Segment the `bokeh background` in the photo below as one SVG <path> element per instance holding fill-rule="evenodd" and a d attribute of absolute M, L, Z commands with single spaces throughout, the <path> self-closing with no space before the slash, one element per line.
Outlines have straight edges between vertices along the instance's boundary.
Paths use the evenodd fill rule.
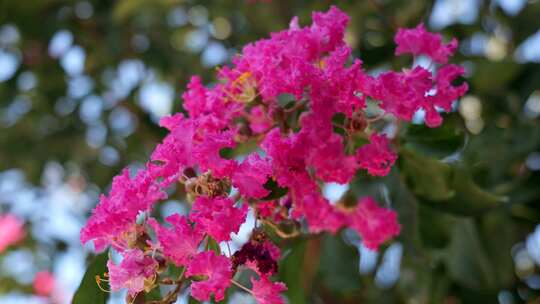
<path fill-rule="evenodd" d="M 190 76 L 199 73 L 208 84 L 216 68 L 227 63 L 245 44 L 287 27 L 290 17 L 299 16 L 302 24 L 309 24 L 312 10 L 325 10 L 333 3 L 352 16 L 346 39 L 371 73 L 387 68 L 399 69 L 410 63 L 410 58 L 395 58 L 393 37 L 398 27 L 411 27 L 423 21 L 431 31 L 440 31 L 446 39 L 455 35 L 461 44 L 454 62 L 465 65 L 471 89 L 442 128 L 430 131 L 418 125 L 406 130 L 402 138 L 416 156 L 402 156 L 389 177 L 382 179 L 362 179 L 358 185 L 343 186 L 327 185 L 325 195 L 334 200 L 349 191 L 372 194 L 398 209 L 404 232 L 396 241 L 376 252 L 367 251 L 353 234 L 345 232 L 335 237 L 322 236 L 291 242 L 281 264 L 280 279 L 287 282 L 289 303 L 540 303 L 540 215 L 540 0 L 452 0 L 292 1 L 286 0 L 246 1 L 128 0 L 116 1 L 0 0 L 0 213 L 12 213 L 24 220 L 28 237 L 0 254 L 0 303 L 48 303 L 46 299 L 34 296 L 31 285 L 37 271 L 51 271 L 56 279 L 56 290 L 67 303 L 79 284 L 92 251 L 78 242 L 79 231 L 101 192 L 106 192 L 111 180 L 124 166 L 139 167 L 166 132 L 156 124 L 161 116 L 182 110 L 181 94 Z M 447 186 L 447 168 L 461 167 L 451 172 L 452 178 L 472 185 L 451 202 L 436 197 L 445 191 L 455 191 L 452 181 Z M 164 215 L 187 208 L 183 202 L 173 200 L 158 204 L 158 212 Z M 248 295 L 236 291 L 229 295 L 229 303 L 253 303 Z M 480 187 L 496 198 L 497 206 L 485 208 Z M 112 295 L 108 303 L 123 303 L 122 293 Z M 415 122 L 422 124 L 421 112 Z M 178 303 L 189 303 L 185 296 Z"/>

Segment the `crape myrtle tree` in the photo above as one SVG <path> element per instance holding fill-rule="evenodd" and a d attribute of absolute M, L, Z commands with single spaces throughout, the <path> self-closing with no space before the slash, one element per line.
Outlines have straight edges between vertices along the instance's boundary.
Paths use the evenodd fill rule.
<path fill-rule="evenodd" d="M 533 257 L 527 256 L 528 266 L 523 266 L 524 242 L 538 220 L 537 201 L 539 131 L 536 123 L 539 71 L 531 64 L 518 64 L 519 44 L 535 31 L 509 33 L 511 27 L 533 18 L 538 5 L 533 4 L 518 17 L 507 18 L 496 4 L 479 8 L 479 27 L 487 32 L 483 51 L 474 45 L 475 25 L 457 25 L 445 35 L 426 29 L 427 16 L 435 16 L 438 8 L 421 1 L 408 3 L 335 3 L 240 2 L 232 4 L 206 4 L 132 1 L 110 7 L 100 4 L 51 4 L 41 9 L 59 10 L 54 17 L 67 23 L 86 50 L 85 77 L 102 77 L 82 97 L 72 92 L 39 110 L 22 113 L 15 122 L 7 121 L 4 158 L 26 171 L 31 181 L 47 160 L 67 161 L 84 172 L 78 178 L 106 186 L 80 232 L 80 240 L 91 252 L 87 270 L 73 298 L 73 303 L 105 303 L 111 292 L 124 291 L 127 303 L 175 303 L 179 298 L 193 302 L 319 303 L 398 302 L 477 302 L 534 300 L 535 293 Z M 215 19 L 205 29 L 228 46 L 227 61 L 214 70 L 193 64 L 198 31 L 204 31 L 208 14 Z M 144 102 L 145 85 L 159 77 L 178 83 L 177 104 L 169 114 L 157 111 Z M 149 79 L 135 79 L 129 89 L 119 93 L 106 67 L 123 58 L 134 58 L 136 69 L 148 69 Z M 83 113 L 92 91 L 102 91 L 104 111 L 108 113 L 111 132 L 97 142 L 91 136 L 97 125 Z M 0 251 L 21 246 L 40 247 L 24 232 L 21 219 L 7 213 L 0 220 L 5 236 Z M 36 87 L 21 95 L 21 80 L 3 88 L 1 94 L 39 100 L 51 99 L 65 79 L 46 78 L 37 78 L 52 87 Z M 49 44 L 49 54 L 40 54 L 39 40 L 30 40 L 19 55 L 24 68 L 46 69 L 57 56 Z M 57 303 L 66 299 L 52 292 L 53 279 L 48 271 L 35 275 L 33 293 Z M 17 155 L 16 139 L 51 149 L 25 161 L 27 151 Z M 39 126 L 30 120 L 38 114 L 55 120 L 41 136 L 20 136 Z M 139 126 L 127 134 L 116 125 L 118 108 Z M 4 6 L 20 17 L 44 12 L 7 2 Z M 42 29 L 28 27 L 21 36 L 40 37 Z M 73 99 L 80 117 L 61 110 Z M 165 215 L 162 207 L 172 200 L 182 202 Z M 167 37 L 161 16 L 168 16 L 168 26 L 177 29 Z M 60 64 L 71 79 L 77 77 L 61 59 Z M 197 29 L 181 33 L 186 22 Z M 9 280 L 11 288 L 29 289 Z M 178 8 L 190 8 L 183 18 Z M 23 21 L 9 20 L 23 29 Z M 63 251 L 62 242 L 52 252 Z M 113 162 L 106 152 L 115 151 Z"/>

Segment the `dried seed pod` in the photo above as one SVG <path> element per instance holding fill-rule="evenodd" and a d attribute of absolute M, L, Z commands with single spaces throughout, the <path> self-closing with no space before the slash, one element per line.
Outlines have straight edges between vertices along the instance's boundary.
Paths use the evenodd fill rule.
<path fill-rule="evenodd" d="M 187 194 L 196 197 L 203 196 L 214 197 L 219 196 L 223 196 L 227 195 L 230 191 L 231 187 L 231 183 L 229 179 L 215 179 L 209 171 L 199 176 L 187 179 L 185 183 L 185 187 Z"/>

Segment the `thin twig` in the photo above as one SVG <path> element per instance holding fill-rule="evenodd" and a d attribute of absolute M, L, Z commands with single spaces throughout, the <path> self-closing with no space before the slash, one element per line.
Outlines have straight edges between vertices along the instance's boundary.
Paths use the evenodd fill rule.
<path fill-rule="evenodd" d="M 252 291 L 238 282 L 232 279 L 231 278 L 231 282 L 238 287 L 247 292 L 251 294 L 253 294 Z"/>

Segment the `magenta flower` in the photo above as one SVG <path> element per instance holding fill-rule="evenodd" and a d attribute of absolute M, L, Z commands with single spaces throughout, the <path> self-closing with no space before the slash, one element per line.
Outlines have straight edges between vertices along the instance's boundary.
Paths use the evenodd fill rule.
<path fill-rule="evenodd" d="M 125 169 L 122 174 L 113 179 L 112 187 L 108 196 L 101 195 L 100 202 L 94 210 L 86 225 L 81 231 L 80 240 L 83 243 L 93 240 L 96 251 L 102 251 L 107 245 L 111 245 L 120 250 L 129 248 L 131 243 L 137 238 L 137 229 L 135 225 L 136 216 L 141 212 L 148 211 L 156 201 L 165 198 L 166 194 L 160 189 L 150 171 L 144 169 L 140 170 L 134 178 L 130 178 L 128 169 Z"/>
<path fill-rule="evenodd" d="M 161 164 L 154 166 L 157 176 L 163 177 L 162 187 L 167 187 L 172 183 L 177 181 L 184 168 L 189 167 L 194 165 L 194 161 L 192 157 L 193 149 L 193 140 L 196 129 L 195 123 L 191 120 L 186 118 L 180 113 L 174 115 L 163 117 L 160 121 L 161 126 L 167 128 L 170 132 L 160 144 L 155 149 L 151 156 L 152 161 Z"/>
<path fill-rule="evenodd" d="M 139 249 L 134 249 L 123 252 L 123 259 L 119 265 L 115 265 L 110 259 L 107 264 L 109 272 L 109 282 L 111 290 L 115 291 L 126 288 L 131 296 L 134 296 L 138 293 L 153 286 L 157 274 L 158 262 L 151 257 L 147 256 Z"/>
<path fill-rule="evenodd" d="M 383 134 L 377 134 L 375 133 L 370 136 L 370 143 L 361 147 L 357 150 L 356 157 L 360 167 L 367 170 L 370 175 L 377 176 L 386 176 L 390 171 L 397 158 L 397 154 L 392 150 L 391 150 L 388 138 Z"/>
<path fill-rule="evenodd" d="M 162 250 L 164 255 L 172 261 L 178 266 L 183 266 L 187 265 L 192 256 L 196 254 L 200 243 L 203 238 L 203 233 L 193 228 L 188 222 L 187 218 L 178 214 L 174 214 L 166 218 L 166 221 L 172 225 L 172 229 L 166 228 L 160 225 L 155 219 L 151 218 L 148 220 L 148 224 L 154 229 L 159 242 L 159 246 Z"/>
<path fill-rule="evenodd" d="M 395 211 L 378 206 L 376 202 L 370 197 L 365 197 L 358 202 L 355 211 L 349 215 L 349 220 L 351 228 L 358 232 L 362 239 L 363 244 L 370 249 L 377 250 L 380 245 L 393 237 L 399 235 L 401 228 L 397 220 L 397 215 Z"/>
<path fill-rule="evenodd" d="M 257 134 L 263 133 L 271 128 L 273 124 L 273 121 L 267 112 L 265 111 L 263 106 L 259 105 L 260 106 L 255 106 L 251 109 L 249 117 L 249 124 L 251 131 Z"/>
<path fill-rule="evenodd" d="M 263 159 L 256 153 L 252 153 L 238 166 L 237 170 L 233 173 L 232 178 L 233 185 L 238 188 L 239 192 L 246 197 L 259 199 L 267 196 L 270 192 L 263 187 L 272 173 L 272 168 L 269 159 Z"/>
<path fill-rule="evenodd" d="M 301 99 L 305 87 L 309 86 L 313 80 L 314 75 L 319 73 L 315 62 L 325 54 L 345 45 L 343 39 L 344 33 L 349 17 L 341 11 L 335 7 L 331 7 L 327 13 L 313 13 L 313 26 L 301 28 L 295 20 L 292 21 L 290 29 L 272 34 L 271 38 L 260 40 L 252 44 L 247 45 L 242 51 L 243 55 L 235 58 L 233 62 L 240 71 L 249 71 L 256 81 L 260 92 L 264 100 L 269 101 L 274 100 L 278 95 L 286 93 L 294 95 L 297 99 Z"/>
<path fill-rule="evenodd" d="M 261 276 L 259 280 L 255 280 L 253 277 L 251 278 L 252 286 L 252 293 L 258 304 L 284 304 L 285 302 L 281 293 L 287 290 L 287 288 L 284 283 L 280 282 L 273 282 L 269 280 L 266 276 Z"/>
<path fill-rule="evenodd" d="M 342 184 L 354 183 L 358 169 L 365 169 L 372 176 L 386 176 L 398 158 L 385 134 L 379 133 L 388 115 L 396 120 L 409 121 L 420 111 L 424 112 L 427 127 L 438 127 L 443 121 L 442 112 L 452 112 L 454 102 L 466 93 L 468 84 L 452 85 L 465 72 L 462 67 L 446 63 L 457 47 L 457 42 L 443 43 L 440 35 L 427 32 L 422 24 L 414 29 L 400 29 L 396 36 L 396 54 L 428 55 L 437 63 L 432 70 L 418 66 L 400 71 L 386 71 L 372 77 L 363 71 L 361 59 L 352 58 L 353 51 L 343 40 L 349 17 L 334 6 L 327 11 L 312 13 L 313 24 L 302 27 L 294 17 L 288 29 L 274 33 L 267 38 L 246 45 L 230 66 L 219 69 L 216 76 L 218 83 L 206 87 L 199 76 L 193 76 L 182 96 L 186 115 L 179 113 L 162 118 L 159 124 L 170 132 L 155 149 L 145 167 L 131 178 L 127 169 L 114 178 L 109 196 L 102 196 L 81 234 L 81 242 L 93 241 L 98 252 L 110 245 L 124 257 L 120 264 L 108 263 L 112 291 L 127 287 L 131 296 L 154 287 L 158 272 L 158 261 L 186 267 L 186 277 L 190 279 L 192 296 L 199 301 L 222 300 L 235 272 L 250 268 L 262 277 L 253 281 L 252 292 L 258 302 L 264 304 L 285 303 L 280 293 L 287 289 L 282 282 L 273 283 L 267 278 L 278 271 L 279 250 L 262 231 L 255 235 L 230 258 L 208 250 L 198 254 L 203 240 L 229 241 L 245 221 L 249 205 L 256 210 L 257 216 L 283 238 L 303 233 L 336 233 L 343 228 L 350 228 L 358 232 L 367 248 L 375 249 L 400 233 L 396 211 L 380 207 L 372 198 L 362 198 L 352 212 L 340 203 L 333 205 L 322 194 L 322 184 L 332 182 Z M 172 215 L 165 220 L 170 224 L 163 224 L 150 217 L 145 225 L 135 222 L 141 213 L 149 214 L 157 201 L 164 200 L 178 182 L 194 201 L 188 216 Z M 365 104 L 368 97 L 376 102 L 386 117 L 368 117 Z M 223 156 L 228 149 L 235 149 L 234 155 L 246 153 L 244 160 L 227 159 Z M 358 139 L 370 135 L 369 142 L 354 151 Z M 0 252 L 12 241 L 6 242 L 13 232 L 0 239 Z M 275 182 L 280 186 L 274 192 L 264 187 Z M 271 193 L 274 201 L 262 202 Z M 239 191 L 232 196 L 231 185 Z M 164 271 L 159 279 L 169 279 Z M 305 223 L 308 229 L 298 229 Z M 148 243 L 153 251 L 149 255 Z"/>
<path fill-rule="evenodd" d="M 21 241 L 25 237 L 25 232 L 23 227 L 24 223 L 17 217 L 11 214 L 0 215 L 0 254 L 8 247 Z"/>
<path fill-rule="evenodd" d="M 428 56 L 438 63 L 444 64 L 447 63 L 449 57 L 453 55 L 458 45 L 458 41 L 454 38 L 447 44 L 443 44 L 442 41 L 441 35 L 428 32 L 422 23 L 413 29 L 399 29 L 394 40 L 398 47 L 396 49 L 395 54 L 398 55 L 409 53 L 415 55 L 424 55 Z"/>
<path fill-rule="evenodd" d="M 287 137 L 282 136 L 278 128 L 269 131 L 261 145 L 263 149 L 271 159 L 274 175 L 281 186 L 293 186 L 297 183 L 310 178 L 306 170 L 305 157 L 308 153 L 307 146 L 302 144 L 299 140 L 298 136 L 294 135 Z"/>
<path fill-rule="evenodd" d="M 187 277 L 200 276 L 202 280 L 193 282 L 191 286 L 191 295 L 196 299 L 200 301 L 206 301 L 210 300 L 211 295 L 214 294 L 214 299 L 219 302 L 224 299 L 225 290 L 230 286 L 232 277 L 231 263 L 229 259 L 222 255 L 217 255 L 213 252 L 209 251 L 205 251 L 198 254 L 192 259 L 188 266 L 185 274 Z"/>
<path fill-rule="evenodd" d="M 310 232 L 317 233 L 324 231 L 335 233 L 340 229 L 341 229 L 346 222 L 346 218 L 344 214 L 333 206 L 321 194 L 314 192 L 304 195 L 302 199 L 302 213 L 307 221 Z"/>
<path fill-rule="evenodd" d="M 202 139 L 199 144 L 194 147 L 193 152 L 193 157 L 197 162 L 201 171 L 204 172 L 211 170 L 213 176 L 218 178 L 229 177 L 235 170 L 237 165 L 234 160 L 223 159 L 219 154 L 221 149 L 226 148 L 231 148 L 235 146 L 233 131 L 229 130 L 228 131 L 207 133 Z"/>
<path fill-rule="evenodd" d="M 464 68 L 460 66 L 450 64 L 445 66 L 444 66 L 439 69 L 435 79 L 435 95 L 431 95 L 427 97 L 432 104 L 447 112 L 451 112 L 454 101 L 465 94 L 469 88 L 466 82 L 458 86 L 453 86 L 452 83 L 455 79 L 463 75 L 465 72 Z M 426 124 L 430 127 L 438 127 L 442 122 L 442 118 L 437 111 L 431 111 L 426 113 Z"/>
<path fill-rule="evenodd" d="M 190 220 L 196 224 L 196 229 L 209 235 L 217 241 L 220 242 L 230 240 L 230 234 L 238 232 L 241 225 L 245 221 L 248 209 L 247 205 L 244 204 L 238 208 L 234 206 L 234 202 L 230 198 L 222 197 L 211 198 L 202 196 L 196 199 L 193 205 L 190 215 Z"/>

